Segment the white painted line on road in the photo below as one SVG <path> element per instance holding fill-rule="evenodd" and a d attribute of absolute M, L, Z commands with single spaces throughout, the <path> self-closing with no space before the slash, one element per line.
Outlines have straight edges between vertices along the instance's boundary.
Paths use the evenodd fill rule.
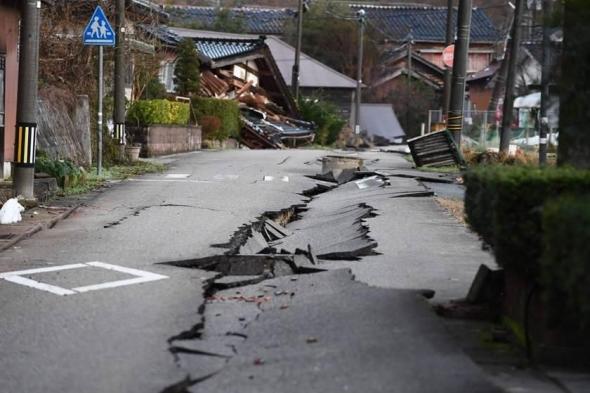
<path fill-rule="evenodd" d="M 3 278 L 7 281 L 22 285 L 41 290 L 53 293 L 61 296 L 77 294 L 72 290 L 64 288 L 43 283 L 17 275 L 14 275 Z"/>
<path fill-rule="evenodd" d="M 0 274 L 0 279 L 33 288 L 63 296 L 99 290 L 144 283 L 169 278 L 168 276 L 131 268 L 95 261 L 93 262 L 73 264 L 57 266 L 8 272 Z M 95 267 L 127 274 L 134 276 L 136 278 L 120 280 L 98 284 L 79 287 L 69 289 L 51 285 L 30 279 L 22 276 L 26 275 L 51 272 L 81 268 Z"/>
<path fill-rule="evenodd" d="M 211 181 L 202 180 L 180 179 L 128 179 L 128 181 L 137 182 L 168 182 L 187 183 L 211 183 Z"/>
<path fill-rule="evenodd" d="M 82 268 L 87 266 L 86 264 L 78 263 L 77 264 L 73 264 L 56 266 L 44 268 L 40 268 L 34 269 L 24 270 L 8 272 L 0 274 L 0 279 L 10 276 L 31 274 L 51 272 L 71 269 Z"/>
<path fill-rule="evenodd" d="M 189 175 L 191 174 L 168 174 L 164 177 L 172 179 L 185 179 L 191 176 Z"/>

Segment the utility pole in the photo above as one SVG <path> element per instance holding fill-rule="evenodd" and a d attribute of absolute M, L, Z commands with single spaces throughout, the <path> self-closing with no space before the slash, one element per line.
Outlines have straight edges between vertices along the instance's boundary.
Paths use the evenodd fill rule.
<path fill-rule="evenodd" d="M 407 37 L 407 67 L 408 71 L 407 76 L 407 100 L 405 118 L 405 129 L 407 133 L 410 126 L 410 102 L 412 102 L 412 73 L 413 71 L 412 58 L 413 38 L 411 29 Z"/>
<path fill-rule="evenodd" d="M 125 0 L 116 0 L 116 35 L 114 81 L 114 112 L 113 117 L 115 129 L 115 139 L 120 146 L 126 145 L 125 124 L 125 75 L 126 69 L 124 47 L 125 49 Z"/>
<path fill-rule="evenodd" d="M 38 93 L 38 68 L 40 13 L 41 2 L 36 0 L 27 0 L 22 2 L 22 14 L 20 36 L 18 85 L 16 134 L 15 143 L 15 160 L 13 192 L 16 196 L 22 195 L 25 199 L 34 200 L 34 176 L 36 153 L 37 125 Z"/>
<path fill-rule="evenodd" d="M 509 55 L 508 48 L 510 47 L 512 38 L 511 39 L 512 30 L 514 23 L 514 12 L 512 12 L 508 28 L 507 38 L 505 39 L 503 52 L 504 56 L 501 64 L 497 74 L 496 80 L 491 98 L 488 107 L 488 111 L 492 112 L 497 110 L 499 99 L 503 94 L 506 84 L 507 73 L 508 71 Z M 509 6 L 514 7 L 509 1 Z"/>
<path fill-rule="evenodd" d="M 299 84 L 300 62 L 300 57 L 302 42 L 303 18 L 303 0 L 299 0 L 298 4 L 297 19 L 297 38 L 295 52 L 295 58 L 294 63 L 292 69 L 292 82 L 291 84 L 295 101 L 298 102 L 299 98 Z"/>
<path fill-rule="evenodd" d="M 448 114 L 451 95 L 452 71 L 449 67 L 445 68 L 444 81 L 444 87 L 442 108 L 443 116 L 446 118 Z M 446 48 L 453 44 L 454 39 L 453 20 L 453 0 L 448 0 L 447 5 L 447 13 L 446 36 L 446 42 L 445 40 Z"/>
<path fill-rule="evenodd" d="M 364 10 L 360 9 L 357 13 L 358 22 L 359 26 L 358 29 L 359 34 L 358 38 L 359 42 L 358 45 L 357 78 L 357 82 L 355 100 L 355 134 L 360 134 L 360 112 L 362 88 L 362 75 L 364 43 L 364 30 L 365 18 L 366 14 Z"/>
<path fill-rule="evenodd" d="M 500 133 L 500 153 L 507 153 L 509 149 L 511 134 L 511 126 L 513 119 L 514 89 L 521 38 L 521 22 L 524 9 L 524 0 L 516 0 L 515 7 L 515 11 L 510 44 L 509 53 L 505 93 L 505 97 L 503 105 L 503 115 Z"/>
<path fill-rule="evenodd" d="M 543 54 L 542 75 L 542 79 L 541 83 L 542 87 L 540 116 L 539 155 L 539 165 L 544 166 L 547 162 L 547 152 L 548 144 L 547 137 L 549 126 L 548 111 L 550 96 L 550 88 L 552 64 L 553 65 L 551 49 L 550 26 L 549 24 L 552 13 L 552 0 L 543 0 L 543 17 L 544 21 L 543 26 Z"/>
<path fill-rule="evenodd" d="M 472 9 L 472 0 L 460 0 L 458 9 L 457 38 L 455 46 L 452 79 L 452 87 L 448 118 L 447 123 L 447 129 L 452 132 L 456 144 L 460 147 L 461 141 L 461 136 L 463 125 L 463 114 L 465 94 L 465 83 L 468 59 L 471 25 Z"/>

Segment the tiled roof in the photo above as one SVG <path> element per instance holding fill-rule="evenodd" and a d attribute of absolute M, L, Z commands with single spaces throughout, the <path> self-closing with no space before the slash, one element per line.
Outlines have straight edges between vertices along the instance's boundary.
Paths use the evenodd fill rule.
<path fill-rule="evenodd" d="M 267 8 L 255 8 L 241 7 L 228 9 L 230 18 L 236 19 L 242 23 L 246 33 L 256 34 L 281 35 L 284 31 L 286 20 L 294 18 L 295 14 L 294 10 L 283 8 L 279 9 Z M 217 18 L 218 12 L 217 8 L 211 7 L 186 6 L 184 7 L 171 7 L 167 9 L 171 15 L 172 19 L 198 24 L 203 29 L 212 29 Z"/>
<path fill-rule="evenodd" d="M 342 74 L 302 52 L 300 60 L 300 86 L 312 88 L 343 88 L 352 89 L 356 88 L 356 81 Z M 268 46 L 285 82 L 290 86 L 292 77 L 292 68 L 294 61 L 294 57 L 295 49 L 275 36 L 268 36 L 265 41 Z M 187 29 L 185 28 L 169 27 L 170 34 L 180 37 L 186 37 L 240 39 L 251 39 L 258 38 L 254 35 L 240 34 Z"/>
<path fill-rule="evenodd" d="M 139 25 L 139 28 L 155 38 L 157 38 L 163 44 L 169 46 L 174 47 L 181 41 L 181 37 L 176 34 L 172 31 L 165 25 Z"/>
<path fill-rule="evenodd" d="M 354 10 L 364 9 L 370 24 L 386 35 L 391 40 L 402 41 L 411 33 L 414 41 L 423 42 L 445 42 L 446 33 L 447 7 L 397 5 L 393 6 L 383 6 L 354 4 L 350 6 Z M 499 39 L 499 33 L 483 9 L 474 8 L 472 16 L 471 41 L 476 43 L 495 42 Z M 456 26 L 457 10 L 454 9 L 453 26 Z"/>
<path fill-rule="evenodd" d="M 203 55 L 212 60 L 215 61 L 231 57 L 245 55 L 258 49 L 264 46 L 264 41 L 260 39 L 246 39 L 242 40 L 234 39 L 224 39 L 202 38 L 193 38 L 198 52 Z"/>

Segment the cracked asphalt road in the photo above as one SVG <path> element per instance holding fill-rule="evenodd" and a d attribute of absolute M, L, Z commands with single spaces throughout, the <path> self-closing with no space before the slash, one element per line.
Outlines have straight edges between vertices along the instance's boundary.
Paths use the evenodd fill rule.
<path fill-rule="evenodd" d="M 249 348 L 263 344 L 267 328 L 283 343 L 291 342 L 293 329 L 279 332 L 283 323 L 336 331 L 346 317 L 354 319 L 351 332 L 322 350 L 322 356 L 283 347 L 277 363 L 264 371 L 262 380 L 288 388 L 284 391 L 301 391 L 285 379 L 287 375 L 304 376 L 291 367 L 306 363 L 305 355 L 332 364 L 306 384 L 307 391 L 340 391 L 342 386 L 361 388 L 359 384 L 347 384 L 346 379 L 355 378 L 355 363 L 371 356 L 372 348 L 386 348 L 376 352 L 379 366 L 372 373 L 366 391 L 404 391 L 402 386 L 411 386 L 410 392 L 430 391 L 429 376 L 436 376 L 440 392 L 455 392 L 458 387 L 475 386 L 478 392 L 494 392 L 465 355 L 453 350 L 429 309 L 416 305 L 416 295 L 390 288 L 417 289 L 427 285 L 449 297 L 463 292 L 481 261 L 491 260 L 475 247 L 460 247 L 475 241 L 427 198 L 372 199 L 369 203 L 381 215 L 368 219 L 371 237 L 379 242 L 378 254 L 360 262 L 332 262 L 334 268 L 351 267 L 362 282 L 391 289 L 373 290 L 337 273 L 334 285 L 318 276 L 318 286 L 327 282 L 330 296 L 307 309 L 314 318 L 309 322 L 304 311 L 282 321 L 276 312 L 258 320 L 258 302 L 243 304 L 235 318 L 222 326 L 211 317 L 203 328 L 204 287 L 214 273 L 159 263 L 207 257 L 225 252 L 211 245 L 227 243 L 235 230 L 265 213 L 304 203 L 308 198 L 299 193 L 314 187 L 317 182 L 304 176 L 319 173 L 318 159 L 328 152 L 297 150 L 293 151 L 245 151 L 199 152 L 168 158 L 168 172 L 125 181 L 108 190 L 53 229 L 41 233 L 0 254 L 0 273 L 96 261 L 168 277 L 153 281 L 62 296 L 15 282 L 0 280 L 0 390 L 8 392 L 81 392 L 88 393 L 137 392 L 180 392 L 193 391 L 230 392 L 239 386 L 243 360 L 251 368 Z M 124 279 L 125 272 L 98 273 L 84 265 L 70 270 L 21 274 L 26 278 L 67 289 Z M 402 158 L 392 154 L 362 153 L 378 169 L 408 166 Z M 396 343 L 385 330 L 367 342 L 362 338 L 382 323 L 396 329 L 403 354 L 396 357 Z M 210 341 L 194 342 L 204 331 L 211 340 L 211 329 L 224 337 L 222 351 Z M 426 236 L 435 243 L 432 249 L 422 249 L 415 236 Z M 384 300 L 365 309 L 355 290 L 364 297 Z M 403 358 L 414 349 L 412 373 L 404 368 Z M 406 178 L 391 186 L 414 189 L 416 182 Z M 238 379 L 205 378 L 221 370 Z M 272 344 L 259 348 L 267 357 L 276 359 Z M 333 297 L 346 291 L 349 301 L 334 301 Z M 395 314 L 376 317 L 375 313 L 386 313 L 389 301 Z M 421 375 L 428 379 L 418 382 L 421 363 L 429 371 Z M 256 384 L 248 384 L 248 391 L 281 391 L 256 388 Z M 393 369 L 386 367 L 388 353 L 392 356 Z M 223 356 L 194 356 L 207 351 Z M 292 304 L 293 309 L 305 310 L 305 304 Z M 408 311 L 406 323 L 396 320 Z M 329 384 L 337 374 L 339 385 Z M 250 334 L 259 340 L 243 341 Z M 447 250 L 449 242 L 461 243 Z M 445 365 L 435 373 L 429 368 Z M 413 209 L 420 219 L 412 221 Z M 314 206 L 323 209 L 321 201 Z"/>
<path fill-rule="evenodd" d="M 176 365 L 168 343 L 170 338 L 193 327 L 199 320 L 198 310 L 203 302 L 202 280 L 212 274 L 157 264 L 165 261 L 209 256 L 220 252 L 210 244 L 226 242 L 237 227 L 270 210 L 278 210 L 307 199 L 297 193 L 316 184 L 302 175 L 316 173 L 317 167 L 303 164 L 322 156 L 322 151 L 252 152 L 226 151 L 185 154 L 169 160 L 170 169 L 166 173 L 147 176 L 140 181 L 126 181 L 108 190 L 52 230 L 43 232 L 0 254 L 0 272 L 51 267 L 61 265 L 98 261 L 164 275 L 170 278 L 157 281 L 66 296 L 61 296 L 0 279 L 0 392 L 77 392 L 92 393 L 137 392 L 159 392 L 171 384 L 186 377 L 187 372 Z M 82 268 L 62 272 L 32 274 L 26 277 L 66 288 L 86 285 L 100 279 L 92 269 Z M 290 176 L 290 182 L 263 182 L 263 175 Z M 189 178 L 170 181 L 166 174 L 189 174 Z"/>

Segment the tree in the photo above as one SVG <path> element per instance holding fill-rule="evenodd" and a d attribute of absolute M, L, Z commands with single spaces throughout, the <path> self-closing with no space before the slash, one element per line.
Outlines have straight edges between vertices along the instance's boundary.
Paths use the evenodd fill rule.
<path fill-rule="evenodd" d="M 358 22 L 351 19 L 352 15 L 348 7 L 342 4 L 333 4 L 327 0 L 314 0 L 303 18 L 302 45 L 302 51 L 308 55 L 317 59 L 338 71 L 356 79 L 356 74 L 358 51 Z M 365 32 L 363 68 L 363 80 L 370 80 L 370 71 L 376 63 L 378 54 L 374 39 L 370 39 L 372 31 L 369 25 Z M 287 42 L 294 46 L 296 41 L 296 20 L 294 19 L 287 25 L 285 34 Z"/>
<path fill-rule="evenodd" d="M 590 121 L 590 65 L 588 61 L 590 57 L 590 16 L 590 3 L 586 0 L 566 0 L 564 12 L 564 42 L 562 64 L 560 118 L 560 133 L 559 138 L 558 161 L 559 165 L 570 165 L 590 169 L 590 133 L 589 129 Z"/>
<path fill-rule="evenodd" d="M 198 94 L 200 78 L 200 63 L 194 44 L 193 40 L 189 38 L 184 38 L 178 45 L 178 54 L 174 74 L 174 82 L 176 86 L 176 90 L 178 94 L 186 96 L 193 96 Z"/>

